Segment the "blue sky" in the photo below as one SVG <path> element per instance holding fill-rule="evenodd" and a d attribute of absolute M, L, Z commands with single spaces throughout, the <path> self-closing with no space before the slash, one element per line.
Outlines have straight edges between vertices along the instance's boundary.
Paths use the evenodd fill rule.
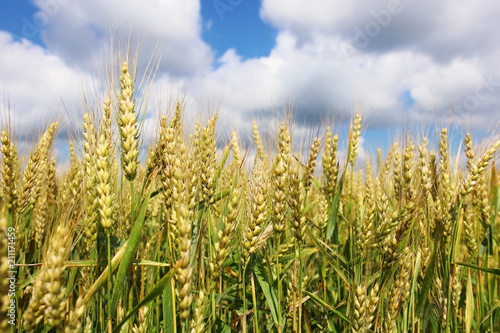
<path fill-rule="evenodd" d="M 159 100 L 186 96 L 191 119 L 203 113 L 207 105 L 218 106 L 220 127 L 248 132 L 251 119 L 255 118 L 261 127 L 273 129 L 275 115 L 292 106 L 296 139 L 310 138 L 311 131 L 326 126 L 326 121 L 334 119 L 333 128 L 345 133 L 348 122 L 357 109 L 361 109 L 366 120 L 362 150 L 372 153 L 377 145 L 387 148 L 400 131 L 411 123 L 415 134 L 433 137 L 441 125 L 450 125 L 459 136 L 470 130 L 479 139 L 497 134 L 500 115 L 500 8 L 495 0 L 484 0 L 479 7 L 473 0 L 414 1 L 408 0 L 339 1 L 319 0 L 308 2 L 296 0 L 231 0 L 209 1 L 191 0 L 109 1 L 45 0 L 22 1 L 6 0 L 0 6 L 0 87 L 10 104 L 11 119 L 19 137 L 28 136 L 50 119 L 78 117 L 82 90 L 92 88 L 104 71 L 107 60 L 104 55 L 113 39 L 127 40 L 130 33 L 133 46 L 141 41 L 138 69 L 143 71 L 152 55 L 161 55 L 155 80 L 152 85 L 151 105 L 158 105 Z M 155 115 L 150 113 L 145 128 L 153 128 Z M 146 130 L 145 136 L 155 132 Z"/>
<path fill-rule="evenodd" d="M 27 1 L 23 1 L 7 0 L 3 5 L 4 9 L 0 11 L 0 30 L 7 31 L 17 38 L 22 38 L 23 34 L 23 27 L 27 26 L 26 22 L 33 23 L 33 17 L 38 10 L 34 3 Z M 33 42 L 43 46 L 43 42 L 38 33 L 36 36 L 30 36 L 30 40 Z"/>
<path fill-rule="evenodd" d="M 262 21 L 259 15 L 260 4 L 259 1 L 242 1 L 238 0 L 231 5 L 225 1 L 205 1 L 201 2 L 201 13 L 204 23 L 202 36 L 205 41 L 210 44 L 216 53 L 216 57 L 220 57 L 227 50 L 233 48 L 245 59 L 264 56 L 268 56 L 274 45 L 274 41 L 277 34 L 276 29 Z"/>

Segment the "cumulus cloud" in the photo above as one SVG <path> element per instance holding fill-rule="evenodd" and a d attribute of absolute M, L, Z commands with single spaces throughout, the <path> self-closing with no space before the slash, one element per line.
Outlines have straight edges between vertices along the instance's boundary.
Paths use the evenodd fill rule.
<path fill-rule="evenodd" d="M 178 1 L 156 0 L 146 2 L 112 0 L 108 1 L 91 0 L 87 1 L 59 0 L 63 4 L 59 5 L 42 32 L 43 40 L 49 49 L 67 61 L 75 64 L 87 66 L 101 64 L 103 49 L 107 50 L 110 42 L 117 33 L 120 39 L 130 39 L 133 44 L 140 45 L 141 55 L 161 54 L 160 70 L 179 75 L 191 75 L 201 73 L 209 69 L 214 58 L 211 49 L 201 38 L 200 2 L 195 0 Z M 35 2 L 43 12 L 45 1 L 38 0 Z M 144 66 L 149 59 L 147 55 L 141 58 Z"/>
<path fill-rule="evenodd" d="M 320 113 L 316 119 L 332 114 L 343 117 L 348 116 L 359 102 L 371 116 L 373 126 L 393 126 L 409 115 L 411 119 L 428 121 L 448 116 L 455 124 L 482 130 L 493 119 L 499 119 L 497 109 L 500 102 L 500 77 L 498 31 L 500 23 L 497 19 L 500 9 L 494 1 L 486 1 L 479 5 L 472 1 L 455 2 L 450 0 L 441 2 L 400 0 L 372 1 L 368 4 L 357 0 L 346 3 L 317 0 L 306 3 L 299 1 L 263 0 L 260 17 L 279 30 L 275 46 L 268 57 L 243 60 L 230 50 L 221 59 L 222 65 L 203 79 L 203 85 L 209 84 L 233 110 L 244 105 L 251 111 L 258 107 L 265 109 L 287 104 L 289 98 L 297 107 L 299 116 L 315 111 Z"/>
<path fill-rule="evenodd" d="M 44 113 L 58 102 L 60 96 L 66 101 L 78 101 L 77 83 L 82 79 L 90 81 L 90 68 L 102 66 L 102 56 L 115 32 L 121 36 L 130 36 L 134 43 L 143 42 L 140 52 L 143 68 L 153 52 L 161 55 L 158 74 L 154 84 L 150 110 L 161 104 L 156 98 L 170 97 L 165 89 L 188 98 L 190 119 L 218 107 L 221 123 L 232 129 L 249 129 L 250 118 L 278 114 L 291 103 L 298 123 L 318 125 L 319 120 L 350 117 L 357 104 L 362 106 L 372 127 L 384 128 L 399 125 L 402 119 L 426 121 L 448 116 L 455 124 L 486 131 L 499 120 L 500 92 L 500 41 L 498 36 L 500 7 L 492 0 L 480 2 L 444 0 L 440 2 L 400 0 L 374 0 L 368 4 L 359 0 L 341 3 L 327 0 L 316 0 L 306 3 L 296 0 L 262 0 L 261 18 L 278 30 L 274 46 L 268 56 L 245 59 L 233 49 L 226 50 L 220 58 L 214 60 L 214 51 L 201 39 L 202 21 L 199 1 L 150 1 L 148 6 L 134 1 L 91 1 L 55 0 L 59 5 L 48 11 L 46 1 L 36 0 L 39 10 L 49 18 L 41 31 L 46 50 L 25 40 L 13 41 L 8 34 L 0 33 L 0 83 L 23 116 Z M 151 140 L 154 133 L 154 116 L 150 114 L 145 127 Z M 28 129 L 34 118 L 30 117 L 21 127 Z"/>
<path fill-rule="evenodd" d="M 497 48 L 500 37 L 495 33 L 500 27 L 498 19 L 500 8 L 494 0 L 483 1 L 479 4 L 473 0 L 456 1 L 448 0 L 436 2 L 429 0 L 418 1 L 406 0 L 376 0 L 368 2 L 360 0 L 345 2 L 334 2 L 327 0 L 317 0 L 306 3 L 299 0 L 263 0 L 261 15 L 266 21 L 282 30 L 288 30 L 299 36 L 301 42 L 308 42 L 315 34 L 338 35 L 345 39 L 349 40 L 364 52 L 385 52 L 404 48 L 431 55 L 435 60 L 446 61 L 458 57 L 466 57 L 491 51 Z M 362 34 L 370 39 L 364 42 Z"/>
<path fill-rule="evenodd" d="M 499 71 L 484 71 L 479 58 L 458 58 L 445 64 L 437 63 L 430 55 L 409 50 L 395 50 L 374 56 L 369 54 L 345 52 L 345 40 L 337 36 L 315 36 L 310 43 L 300 46 L 297 36 L 286 30 L 279 34 L 276 45 L 268 57 L 243 60 L 231 49 L 220 58 L 221 65 L 214 71 L 189 81 L 189 86 L 196 91 L 210 92 L 222 101 L 222 107 L 234 119 L 240 119 L 240 123 L 274 108 L 278 110 L 292 102 L 298 122 L 304 122 L 304 117 L 319 121 L 335 115 L 339 118 L 349 118 L 356 106 L 360 104 L 371 117 L 371 126 L 384 127 L 397 125 L 409 115 L 416 120 L 432 120 L 442 115 L 447 116 L 450 105 L 454 104 L 456 108 L 453 112 L 454 120 L 469 126 L 480 127 L 490 120 L 492 105 L 499 102 L 498 95 L 500 84 L 497 79 Z M 477 89 L 481 90 L 479 98 L 474 97 Z M 404 99 L 405 95 L 411 99 L 411 103 Z"/>
<path fill-rule="evenodd" d="M 64 120 L 66 113 L 61 102 L 62 98 L 66 102 L 70 112 L 79 101 L 79 95 L 83 83 L 89 79 L 88 75 L 69 66 L 59 57 L 49 53 L 41 47 L 26 40 L 15 41 L 10 34 L 0 31 L 0 65 L 0 83 L 0 88 L 3 92 L 4 106 L 12 109 L 6 111 L 10 116 L 11 125 L 16 130 L 16 134 L 22 137 L 28 137 L 41 128 L 48 121 Z M 5 113 L 2 117 L 6 117 Z"/>

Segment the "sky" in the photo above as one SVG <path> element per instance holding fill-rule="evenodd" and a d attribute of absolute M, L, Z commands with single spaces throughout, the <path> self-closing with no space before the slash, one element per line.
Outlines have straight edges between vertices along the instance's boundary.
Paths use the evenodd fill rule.
<path fill-rule="evenodd" d="M 217 107 L 221 132 L 235 129 L 245 134 L 251 130 L 250 121 L 255 118 L 261 127 L 269 127 L 288 109 L 293 115 L 296 139 L 307 138 L 328 124 L 345 134 L 345 126 L 357 110 L 361 110 L 365 120 L 362 150 L 372 151 L 376 145 L 387 150 L 395 135 L 410 124 L 424 133 L 435 132 L 437 127 L 448 124 L 461 136 L 469 130 L 479 139 L 498 134 L 500 114 L 500 7 L 496 0 L 472 1 L 352 0 L 348 1 L 316 0 L 219 0 L 151 0 L 142 2 L 127 0 L 31 0 L 4 0 L 0 5 L 0 83 L 3 117 L 9 113 L 10 123 L 23 145 L 50 120 L 65 119 L 68 127 L 78 122 L 67 120 L 81 117 L 82 91 L 96 91 L 110 61 L 107 56 L 114 40 L 130 40 L 132 45 L 139 45 L 138 72 L 143 74 L 151 59 L 157 61 L 158 69 L 151 85 L 144 134 L 151 139 L 156 116 L 152 110 L 167 106 L 167 101 L 181 97 L 188 101 L 190 117 L 205 117 Z M 59 144 L 70 136 L 61 134 Z"/>

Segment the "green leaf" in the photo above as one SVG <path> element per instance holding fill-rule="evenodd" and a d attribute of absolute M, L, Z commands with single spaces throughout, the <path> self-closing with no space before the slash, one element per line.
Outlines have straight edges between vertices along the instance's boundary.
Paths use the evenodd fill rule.
<path fill-rule="evenodd" d="M 119 332 L 120 327 L 126 323 L 126 321 L 142 307 L 146 305 L 157 297 L 162 294 L 164 290 L 171 288 L 171 283 L 173 274 L 175 273 L 175 269 L 171 269 L 153 288 L 144 298 L 142 301 L 137 304 L 113 330 L 114 333 Z M 172 330 L 167 332 L 173 332 Z"/>
<path fill-rule="evenodd" d="M 313 177 L 312 182 L 313 186 L 318 190 L 321 190 L 321 185 L 317 178 L 315 177 Z"/>
<path fill-rule="evenodd" d="M 124 241 L 120 239 L 113 235 L 110 235 L 111 245 L 112 248 L 120 248 L 124 243 Z M 99 244 L 106 245 L 107 247 L 107 236 L 105 232 L 101 231 L 98 233 L 97 242 Z"/>
<path fill-rule="evenodd" d="M 221 320 L 220 318 L 216 318 L 215 321 L 215 331 L 221 333 L 232 333 L 233 331 L 229 325 Z"/>
<path fill-rule="evenodd" d="M 500 309 L 500 301 L 497 301 L 491 308 L 489 311 L 482 320 L 478 326 L 482 326 L 493 314 L 499 307 Z"/>
<path fill-rule="evenodd" d="M 463 262 L 456 262 L 456 264 L 467 267 L 482 271 L 488 273 L 494 274 L 495 275 L 500 276 L 500 269 L 497 269 L 485 267 L 480 266 L 469 263 Z"/>
<path fill-rule="evenodd" d="M 133 263 L 134 265 L 139 266 L 159 267 L 168 267 L 171 265 L 167 263 L 153 261 L 149 260 L 134 260 Z"/>
<path fill-rule="evenodd" d="M 42 271 L 43 270 L 39 269 L 34 274 L 30 275 L 28 275 L 28 277 L 24 279 L 22 283 L 19 283 L 17 292 L 19 297 L 21 296 L 21 292 L 30 284 L 35 281 L 35 279 L 39 276 Z"/>
<path fill-rule="evenodd" d="M 426 271 L 422 285 L 421 291 L 418 298 L 418 302 L 415 310 L 416 314 L 416 317 L 420 317 L 423 313 L 426 308 L 426 304 L 428 300 L 428 294 L 431 287 L 434 283 L 435 268 L 437 252 L 438 252 L 439 246 L 436 246 L 433 252 Z"/>
<path fill-rule="evenodd" d="M 467 283 L 466 298 L 465 319 L 465 323 L 466 333 L 469 333 L 471 330 L 472 322 L 474 318 L 474 299 L 473 292 L 471 275 L 469 270 L 468 274 Z"/>
<path fill-rule="evenodd" d="M 230 143 L 230 144 L 226 146 L 223 152 L 219 165 L 214 174 L 211 185 L 214 186 L 216 183 L 223 169 L 227 159 L 231 150 L 232 143 Z"/>
<path fill-rule="evenodd" d="M 307 228 L 306 227 L 306 231 L 309 236 L 315 245 L 324 257 L 334 270 L 350 289 L 350 285 L 342 269 L 336 262 L 332 256 L 327 252 L 326 253 L 325 247 L 321 244 L 320 243 L 313 233 Z M 343 258 L 340 254 L 336 254 L 336 257 L 341 260 L 344 264 L 346 263 L 345 258 Z"/>
<path fill-rule="evenodd" d="M 94 294 L 96 292 L 107 282 L 109 275 L 108 271 L 109 269 L 109 265 L 101 274 L 88 291 L 85 296 L 83 303 L 86 304 L 90 301 Z M 111 268 L 112 272 L 117 268 L 119 263 L 122 259 L 125 252 L 126 244 L 116 253 L 111 262 Z"/>
<path fill-rule="evenodd" d="M 491 192 L 493 196 L 491 203 L 491 208 L 492 212 L 490 221 L 490 225 L 495 225 L 496 215 L 497 217 L 498 212 L 500 209 L 500 199 L 499 201 L 500 193 L 500 181 L 498 177 L 495 165 L 494 164 L 492 168 L 491 181 Z"/>
<path fill-rule="evenodd" d="M 228 196 L 231 192 L 231 190 L 224 190 L 220 192 L 216 192 L 218 193 L 214 194 L 213 199 L 214 203 L 219 201 Z M 205 207 L 205 201 L 201 201 L 197 204 L 196 209 L 197 210 L 203 210 Z"/>
<path fill-rule="evenodd" d="M 112 294 L 110 308 L 111 313 L 109 315 L 111 316 L 115 313 L 119 297 L 123 291 L 124 281 L 126 277 L 128 269 L 132 262 L 136 253 L 145 220 L 146 210 L 152 190 L 151 186 L 149 191 L 143 200 L 140 209 L 138 217 L 132 227 L 132 229 L 124 251 L 123 257 L 119 266 Z"/>
<path fill-rule="evenodd" d="M 262 260 L 257 260 L 253 268 L 255 276 L 256 276 L 259 283 L 262 289 L 266 299 L 271 311 L 271 314 L 276 325 L 279 325 L 279 318 L 281 314 L 278 311 L 278 304 L 276 292 L 272 287 L 269 281 L 271 281 L 270 275 L 265 269 L 262 265 Z"/>
<path fill-rule="evenodd" d="M 333 234 L 337 218 L 338 209 L 341 195 L 342 191 L 343 183 L 344 173 L 343 173 L 340 181 L 335 193 L 331 207 L 331 209 L 329 212 L 329 217 L 327 222 L 326 235 L 327 239 L 331 238 Z"/>
<path fill-rule="evenodd" d="M 345 321 L 346 323 L 350 325 L 350 322 L 347 316 L 334 308 L 328 304 L 315 294 L 310 292 L 306 290 L 303 291 L 315 302 L 327 310 L 333 313 L 338 316 L 341 320 Z"/>
<path fill-rule="evenodd" d="M 420 272 L 421 262 L 421 253 L 417 251 L 417 254 L 414 267 L 412 283 L 410 291 L 410 296 L 409 303 L 412 308 L 415 304 L 415 295 L 418 285 L 418 284 L 417 280 Z"/>

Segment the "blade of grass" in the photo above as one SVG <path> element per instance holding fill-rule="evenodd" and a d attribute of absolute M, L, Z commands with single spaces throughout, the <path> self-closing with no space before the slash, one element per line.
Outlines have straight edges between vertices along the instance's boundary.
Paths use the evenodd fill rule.
<path fill-rule="evenodd" d="M 426 307 L 428 299 L 428 294 L 430 289 L 434 282 L 435 268 L 437 252 L 439 247 L 437 245 L 433 252 L 426 271 L 422 285 L 421 291 L 418 298 L 417 308 L 416 306 L 415 313 L 416 317 L 421 317 Z"/>
<path fill-rule="evenodd" d="M 83 303 L 86 304 L 90 301 L 94 294 L 107 282 L 108 277 L 108 273 L 109 265 L 101 274 L 86 294 L 85 298 L 83 299 Z M 113 271 L 117 268 L 119 263 L 122 259 L 123 256 L 125 252 L 126 244 L 128 243 L 125 243 L 120 250 L 116 253 L 111 262 L 112 271 Z"/>
<path fill-rule="evenodd" d="M 125 247 L 123 258 L 119 266 L 112 294 L 110 307 L 111 315 L 115 313 L 118 302 L 119 296 L 123 291 L 124 282 L 128 269 L 134 258 L 139 242 L 145 220 L 146 210 L 152 190 L 152 186 L 143 200 L 140 209 L 139 214 L 132 228 L 129 238 Z"/>
<path fill-rule="evenodd" d="M 345 322 L 350 325 L 350 321 L 349 318 L 339 311 L 334 308 L 324 301 L 314 293 L 312 293 L 306 290 L 303 291 L 315 302 L 327 310 L 338 316 L 339 318 Z"/>
<path fill-rule="evenodd" d="M 415 295 L 416 290 L 418 286 L 418 284 L 417 280 L 420 272 L 421 260 L 421 253 L 417 251 L 417 254 L 415 262 L 415 267 L 414 269 L 412 282 L 409 302 L 410 308 L 410 313 L 413 317 L 414 315 Z M 415 322 L 414 318 L 412 318 L 411 322 L 413 323 Z M 412 331 L 414 331 L 413 327 L 412 326 Z"/>
<path fill-rule="evenodd" d="M 488 273 L 494 274 L 495 275 L 500 276 L 500 269 L 497 269 L 479 266 L 474 264 L 463 262 L 456 262 L 456 264 L 467 267 L 482 271 Z"/>
<path fill-rule="evenodd" d="M 342 270 L 342 268 L 336 263 L 334 259 L 330 254 L 326 252 L 324 246 L 323 247 L 315 236 L 310 230 L 309 228 L 306 228 L 306 231 L 310 238 L 318 249 L 334 270 L 345 283 L 348 287 L 350 290 L 350 285 L 347 278 Z M 342 257 L 339 253 L 336 257 Z M 345 259 L 342 261 L 345 262 Z"/>
<path fill-rule="evenodd" d="M 256 276 L 260 286 L 263 292 L 267 302 L 270 308 L 272 317 L 276 325 L 280 324 L 279 323 L 279 316 L 281 315 L 278 311 L 277 297 L 275 289 L 271 285 L 270 280 L 271 282 L 270 273 L 269 275 L 270 269 L 269 264 L 266 265 L 269 267 L 264 268 L 263 265 L 262 260 L 256 260 L 256 263 L 253 268 L 255 276 Z"/>
<path fill-rule="evenodd" d="M 175 332 L 176 325 L 175 306 L 175 299 L 174 284 L 173 280 L 170 280 L 170 284 L 163 290 L 162 302 L 163 308 L 163 327 L 166 332 Z"/>
<path fill-rule="evenodd" d="M 466 298 L 465 319 L 465 327 L 466 333 L 472 332 L 471 331 L 472 323 L 474 316 L 474 299 L 473 292 L 471 275 L 469 269 L 467 281 Z"/>
<path fill-rule="evenodd" d="M 213 197 L 214 203 L 215 203 L 223 199 L 228 196 L 231 192 L 231 190 L 226 190 L 219 192 L 215 193 Z M 196 209 L 197 210 L 203 210 L 205 207 L 205 201 L 201 201 L 197 204 Z"/>
<path fill-rule="evenodd" d="M 500 300 L 496 302 L 494 306 L 492 306 L 488 313 L 486 315 L 483 319 L 479 324 L 478 327 L 483 325 L 493 314 L 496 310 L 500 308 Z"/>
<path fill-rule="evenodd" d="M 214 327 L 215 325 L 215 330 L 216 332 L 225 333 L 230 333 L 234 332 L 228 324 L 224 322 L 219 318 L 217 318 L 216 317 Z"/>
<path fill-rule="evenodd" d="M 327 239 L 331 239 L 332 236 L 337 222 L 337 216 L 342 189 L 343 185 L 344 173 L 343 173 L 334 197 L 331 205 L 331 209 L 328 213 L 329 217 L 327 222 L 326 235 Z"/>
<path fill-rule="evenodd" d="M 171 286 L 171 281 L 172 277 L 175 272 L 175 267 L 166 274 L 138 304 L 134 306 L 134 307 L 125 317 L 114 329 L 113 332 L 115 333 L 119 332 L 121 326 L 126 323 L 126 321 L 142 307 L 152 301 L 156 298 Z"/>
<path fill-rule="evenodd" d="M 494 225 L 495 223 L 496 218 L 500 209 L 500 181 L 498 177 L 496 169 L 495 164 L 494 162 L 493 165 L 491 173 L 491 185 L 490 185 L 493 196 L 491 203 L 491 216 L 490 225 Z"/>
<path fill-rule="evenodd" d="M 232 142 L 225 147 L 219 165 L 214 174 L 211 185 L 215 185 L 223 169 L 230 152 L 232 147 Z"/>

